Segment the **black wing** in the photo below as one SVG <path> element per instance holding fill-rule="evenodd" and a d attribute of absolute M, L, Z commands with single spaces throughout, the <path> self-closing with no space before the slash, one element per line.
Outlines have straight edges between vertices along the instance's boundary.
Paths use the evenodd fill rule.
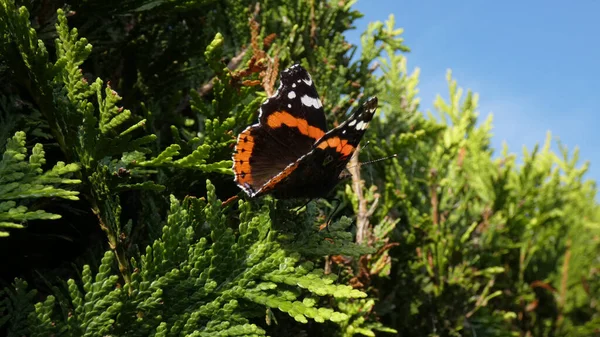
<path fill-rule="evenodd" d="M 262 186 L 254 195 L 260 195 L 272 193 L 279 198 L 296 198 L 305 197 L 310 198 L 325 197 L 333 187 L 338 184 L 341 178 L 340 174 L 345 168 L 352 155 L 353 155 L 377 109 L 377 98 L 373 97 L 360 107 L 343 123 L 323 136 L 320 140 L 315 143 L 311 151 L 281 171 Z"/>
<path fill-rule="evenodd" d="M 376 97 L 372 97 L 359 108 L 344 122 L 334 129 L 330 131 L 319 140 L 314 146 L 315 150 L 321 150 L 334 149 L 337 156 L 333 158 L 333 162 L 343 169 L 356 149 L 363 137 L 365 132 L 377 109 L 378 101 Z"/>
<path fill-rule="evenodd" d="M 301 65 L 295 65 L 281 72 L 280 85 L 276 93 L 261 105 L 258 124 L 250 126 L 239 135 L 233 157 L 233 170 L 235 174 L 235 182 L 251 196 L 270 180 L 311 150 L 316 141 L 325 135 L 327 129 L 323 108 L 312 79 L 306 70 Z"/>

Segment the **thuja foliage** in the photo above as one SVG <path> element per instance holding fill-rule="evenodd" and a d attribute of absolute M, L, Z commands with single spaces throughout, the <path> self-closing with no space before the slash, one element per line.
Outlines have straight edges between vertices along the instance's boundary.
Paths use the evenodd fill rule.
<path fill-rule="evenodd" d="M 22 222 L 37 219 L 58 219 L 61 215 L 49 213 L 43 210 L 29 211 L 22 201 L 33 198 L 41 198 L 58 197 L 73 200 L 78 200 L 78 192 L 58 188 L 57 185 L 64 184 L 78 184 L 80 180 L 61 177 L 74 172 L 78 169 L 78 165 L 73 163 L 67 165 L 63 162 L 59 162 L 50 170 L 43 172 L 41 166 L 45 164 L 44 152 L 42 144 L 36 144 L 33 148 L 28 161 L 26 161 L 27 150 L 25 146 L 26 141 L 24 132 L 18 132 L 12 137 L 7 140 L 2 160 L 0 162 L 0 212 L 0 236 L 8 236 L 9 232 L 4 230 L 8 228 L 23 228 Z"/>
<path fill-rule="evenodd" d="M 266 331 L 249 321 L 267 307 L 286 313 L 298 322 L 305 323 L 310 319 L 319 322 L 330 321 L 335 322 L 348 321 L 348 314 L 318 305 L 318 297 L 326 295 L 339 299 L 363 298 L 366 294 L 347 285 L 335 284 L 336 275 L 326 275 L 311 262 L 303 259 L 299 253 L 282 249 L 277 232 L 271 231 L 268 207 L 264 207 L 261 214 L 253 217 L 250 203 L 240 202 L 239 225 L 237 233 L 227 226 L 227 217 L 222 211 L 220 201 L 215 198 L 214 186 L 207 184 L 207 200 L 187 197 L 182 204 L 172 196 L 169 216 L 160 237 L 145 249 L 145 253 L 130 262 L 134 270 L 129 283 L 119 287 L 119 278 L 112 269 L 115 259 L 114 252 L 106 251 L 97 272 L 92 272 L 89 266 L 84 266 L 79 283 L 71 279 L 66 282 L 66 295 L 58 296 L 50 295 L 26 316 L 31 329 L 11 330 L 15 334 L 25 333 L 34 336 L 65 333 L 76 336 L 111 334 L 121 336 L 169 336 L 173 335 L 212 336 L 262 335 Z M 11 305 L 27 299 L 31 293 L 18 291 L 10 301 Z M 24 281 L 16 281 L 15 288 L 22 290 L 28 287 Z M 307 237 L 296 244 L 310 245 L 315 239 Z M 70 314 L 66 320 L 60 319 L 61 314 L 57 307 Z"/>
<path fill-rule="evenodd" d="M 477 94 L 463 92 L 448 73 L 448 96 L 435 100 L 436 114 L 424 114 L 418 105 L 418 71 L 406 71 L 406 47 L 393 19 L 369 24 L 358 47 L 348 43 L 343 35 L 361 15 L 352 9 L 352 1 L 95 1 L 67 5 L 60 1 L 28 2 L 0 0 L 0 152 L 0 230 L 3 261 L 26 261 L 24 268 L 1 270 L 4 289 L 0 296 L 0 330 L 8 336 L 301 336 L 405 335 L 454 336 L 559 336 L 592 335 L 600 333 L 600 209 L 595 201 L 596 185 L 584 179 L 588 164 L 578 165 L 578 156 L 559 144 L 559 154 L 550 149 L 552 139 L 518 157 L 504 149 L 497 155 L 490 146 L 492 119 L 478 123 Z M 327 229 L 321 228 L 333 207 L 327 200 L 285 201 L 271 198 L 247 199 L 233 183 L 230 157 L 237 133 L 256 121 L 259 104 L 276 89 L 279 71 L 299 61 L 313 74 L 331 126 L 338 124 L 361 97 L 377 95 L 381 111 L 365 136 L 371 144 L 359 154 L 363 160 L 397 154 L 397 158 L 360 167 L 358 156 L 348 165 L 353 177 L 334 191 L 341 206 Z M 37 246 L 42 227 L 42 237 L 58 245 L 42 253 L 50 259 L 29 261 L 18 256 L 37 256 Z M 78 249 L 64 249 L 73 241 L 82 241 Z M 237 194 L 241 200 L 220 202 Z"/>

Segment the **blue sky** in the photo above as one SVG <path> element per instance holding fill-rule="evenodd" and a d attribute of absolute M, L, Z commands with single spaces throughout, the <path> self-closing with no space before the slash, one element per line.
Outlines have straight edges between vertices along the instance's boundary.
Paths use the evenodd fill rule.
<path fill-rule="evenodd" d="M 600 19 L 600 1 L 591 0 L 563 1 L 546 0 L 506 1 L 461 0 L 457 1 L 395 0 L 359 0 L 354 7 L 366 15 L 356 23 L 357 29 L 346 35 L 350 42 L 358 44 L 360 35 L 370 21 L 385 21 L 391 12 L 396 17 L 396 26 L 404 29 L 403 37 L 411 52 L 406 55 L 410 73 L 416 66 L 421 69 L 419 89 L 422 110 L 433 110 L 433 101 L 437 93 L 447 99 L 448 91 L 445 77 L 447 69 L 451 69 L 460 87 L 479 93 L 479 109 L 481 122 L 490 112 L 494 115 L 493 146 L 499 154 L 504 140 L 508 144 L 510 152 L 521 155 L 523 144 L 531 150 L 537 141 L 542 146 L 548 130 L 572 151 L 577 145 L 580 150 L 580 163 L 588 160 L 592 163 L 587 177 L 600 182 L 600 99 Z"/>

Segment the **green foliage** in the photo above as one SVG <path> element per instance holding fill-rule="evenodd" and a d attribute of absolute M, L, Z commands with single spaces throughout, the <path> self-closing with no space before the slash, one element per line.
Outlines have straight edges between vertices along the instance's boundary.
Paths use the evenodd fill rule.
<path fill-rule="evenodd" d="M 264 335 L 265 331 L 248 319 L 247 313 L 264 311 L 265 307 L 285 313 L 303 324 L 309 319 L 319 322 L 329 321 L 340 322 L 349 319 L 347 314 L 318 305 L 318 298 L 328 296 L 339 300 L 365 297 L 366 294 L 347 285 L 335 284 L 335 275 L 326 275 L 311 262 L 303 259 L 300 254 L 285 249 L 277 239 L 277 232 L 272 230 L 268 207 L 263 207 L 263 212 L 253 217 L 250 203 L 240 201 L 240 221 L 238 234 L 226 226 L 227 219 L 216 196 L 214 186 L 207 182 L 207 201 L 188 197 L 182 204 L 173 197 L 167 223 L 162 230 L 162 236 L 144 249 L 146 253 L 131 261 L 135 269 L 131 276 L 131 282 L 118 288 L 119 276 L 112 267 L 115 261 L 114 252 L 106 252 L 95 276 L 88 265 L 83 267 L 80 282 L 72 279 L 67 281 L 68 293 L 61 303 L 72 303 L 66 308 L 56 306 L 59 292 L 36 305 L 23 308 L 18 306 L 31 299 L 31 295 L 22 291 L 11 294 L 4 302 L 4 309 L 11 319 L 8 323 L 8 331 L 15 334 L 19 332 L 34 336 L 43 336 L 63 332 L 76 336 L 111 334 L 121 336 L 205 336 L 220 335 L 235 336 Z M 70 312 L 67 321 L 60 320 L 61 310 Z M 27 285 L 19 282 L 15 287 L 22 290 Z"/>
<path fill-rule="evenodd" d="M 344 34 L 362 14 L 352 9 L 353 1 L 217 1 L 84 1 L 63 9 L 61 2 L 24 3 L 0 0 L 0 149 L 0 229 L 22 227 L 25 221 L 52 219 L 54 224 L 85 231 L 88 218 L 101 230 L 83 254 L 68 251 L 75 268 L 62 265 L 57 253 L 20 271 L 5 270 L 7 287 L 0 294 L 0 331 L 10 336 L 297 336 L 373 336 L 385 334 L 424 336 L 563 336 L 596 335 L 600 328 L 600 215 L 594 183 L 583 179 L 589 164 L 579 165 L 578 154 L 559 144 L 559 154 L 551 150 L 551 139 L 518 157 L 505 149 L 497 155 L 490 147 L 492 118 L 479 122 L 476 93 L 464 93 L 448 72 L 448 97 L 435 99 L 436 114 L 420 112 L 418 93 L 419 69 L 409 73 L 405 53 L 409 51 L 392 15 L 386 22 L 369 23 L 358 47 L 347 44 Z M 396 154 L 395 158 L 361 168 L 357 157 L 350 163 L 353 178 L 335 191 L 341 207 L 326 230 L 320 228 L 333 208 L 327 201 L 297 202 L 270 198 L 220 203 L 240 190 L 232 184 L 231 153 L 237 133 L 256 121 L 259 104 L 276 90 L 278 73 L 293 62 L 301 62 L 312 74 L 332 126 L 345 119 L 345 113 L 366 96 L 378 96 L 381 111 L 365 136 L 371 145 L 358 155 L 364 159 Z M 28 241 L 11 241 L 16 235 L 4 239 L 12 255 L 18 247 L 36 248 Z M 61 199 L 77 200 L 80 192 L 84 197 L 59 215 L 53 213 Z M 77 183 L 79 193 L 65 187 Z M 39 145 L 25 142 L 25 133 Z"/>
<path fill-rule="evenodd" d="M 36 144 L 33 148 L 27 162 L 26 135 L 22 132 L 17 132 L 12 138 L 7 141 L 5 150 L 0 165 L 0 237 L 8 236 L 9 232 L 3 229 L 14 228 L 24 228 L 23 222 L 34 220 L 49 220 L 60 219 L 60 215 L 47 212 L 41 209 L 30 211 L 30 204 L 26 201 L 31 199 L 56 197 L 71 200 L 78 200 L 78 192 L 60 188 L 61 185 L 78 184 L 81 180 L 66 178 L 80 168 L 75 163 L 67 164 L 59 162 L 53 167 L 45 172 L 42 168 L 46 163 L 45 154 L 42 144 Z"/>
<path fill-rule="evenodd" d="M 526 332 L 536 336 L 577 334 L 581 331 L 589 331 L 599 313 L 595 299 L 598 295 L 595 275 L 599 262 L 589 256 L 598 256 L 600 244 L 597 239 L 598 207 L 594 199 L 596 192 L 594 183 L 582 181 L 586 166 L 576 168 L 577 157 L 570 159 L 565 148 L 562 159 L 550 151 L 550 135 L 541 151 L 524 152 L 522 165 L 516 167 L 515 156 L 504 153 L 494 160 L 490 147 L 491 117 L 477 127 L 477 96 L 469 92 L 466 98 L 448 73 L 449 102 L 437 97 L 435 104 L 441 121 L 436 125 L 432 114 L 427 121 L 418 116 L 407 115 L 414 131 L 379 142 L 378 153 L 398 152 L 401 159 L 383 167 L 387 187 L 383 217 L 393 211 L 400 212 L 398 239 L 402 250 L 396 253 L 395 276 L 403 282 L 381 286 L 405 301 L 390 314 L 406 320 L 399 332 L 411 335 L 434 334 L 436 330 L 451 335 L 504 336 Z M 412 92 L 409 77 L 395 83 L 388 90 L 398 86 L 395 104 L 408 98 L 409 104 L 403 104 L 411 113 L 417 102 L 409 103 Z M 385 120 L 380 121 L 384 134 L 389 134 L 399 120 L 390 117 L 395 105 L 384 106 Z M 390 73 L 404 72 L 404 61 L 383 69 Z M 575 253 L 573 240 L 581 241 L 578 246 L 586 249 Z M 575 212 L 570 208 L 583 203 L 587 205 Z M 574 260 L 578 267 L 571 267 Z"/>

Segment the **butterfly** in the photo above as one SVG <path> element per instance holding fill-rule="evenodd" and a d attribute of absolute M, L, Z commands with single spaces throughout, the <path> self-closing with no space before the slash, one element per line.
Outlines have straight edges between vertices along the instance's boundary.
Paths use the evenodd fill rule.
<path fill-rule="evenodd" d="M 260 107 L 258 123 L 251 125 L 239 134 L 233 156 L 233 169 L 236 184 L 250 197 L 257 197 L 270 194 L 277 198 L 324 198 L 342 180 L 349 176 L 346 165 L 354 153 L 377 109 L 377 98 L 373 97 L 369 99 L 336 128 L 328 131 L 323 107 L 310 74 L 298 63 L 281 72 L 280 85 L 276 93 L 265 101 Z"/>

